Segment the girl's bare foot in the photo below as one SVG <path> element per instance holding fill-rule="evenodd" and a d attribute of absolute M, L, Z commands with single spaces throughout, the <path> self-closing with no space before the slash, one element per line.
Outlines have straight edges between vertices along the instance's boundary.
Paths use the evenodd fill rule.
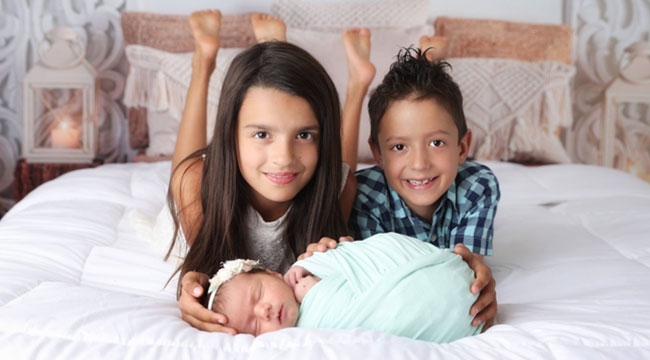
<path fill-rule="evenodd" d="M 202 10 L 190 14 L 189 19 L 191 29 L 195 44 L 195 53 L 200 59 L 215 62 L 220 43 L 219 35 L 221 23 L 221 12 L 218 10 Z"/>
<path fill-rule="evenodd" d="M 441 59 L 446 57 L 447 45 L 447 38 L 443 36 L 427 36 L 425 35 L 420 38 L 419 47 L 423 52 L 428 49 L 426 54 L 426 58 L 430 61 Z"/>
<path fill-rule="evenodd" d="M 282 19 L 266 14 L 254 13 L 251 16 L 251 21 L 256 39 L 258 43 L 275 40 L 280 41 L 286 41 L 286 25 Z"/>
<path fill-rule="evenodd" d="M 371 34 L 369 28 L 353 28 L 346 30 L 343 34 L 343 41 L 346 53 L 349 73 L 349 80 L 351 84 L 359 84 L 363 86 L 368 86 L 374 77 L 375 73 L 375 67 L 370 61 L 370 49 L 371 43 L 370 38 Z"/>

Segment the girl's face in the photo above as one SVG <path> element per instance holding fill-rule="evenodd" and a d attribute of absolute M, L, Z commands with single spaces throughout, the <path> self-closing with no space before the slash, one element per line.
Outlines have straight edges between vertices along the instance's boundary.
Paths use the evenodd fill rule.
<path fill-rule="evenodd" d="M 283 279 L 281 274 L 266 270 L 261 272 L 249 273 L 242 273 L 234 277 L 225 284 L 222 295 L 226 297 L 223 301 L 222 313 L 228 318 L 228 326 L 234 328 L 238 333 L 251 334 L 256 336 L 264 333 L 296 326 L 300 306 L 294 296 L 293 290 Z"/>
<path fill-rule="evenodd" d="M 391 103 L 381 120 L 378 135 L 378 148 L 370 145 L 375 158 L 384 171 L 389 184 L 400 196 L 411 210 L 424 219 L 430 220 L 441 199 L 455 179 L 458 167 L 467 157 L 472 136 L 469 131 L 459 142 L 458 131 L 451 115 L 433 99 L 416 100 L 405 99 Z"/>
<path fill-rule="evenodd" d="M 276 219 L 285 213 L 294 198 L 305 186 L 315 173 L 319 156 L 320 128 L 316 117 L 309 103 L 304 99 L 273 88 L 256 86 L 250 88 L 245 96 L 239 113 L 237 131 L 237 153 L 240 172 L 253 191 L 252 205 L 267 221 Z"/>

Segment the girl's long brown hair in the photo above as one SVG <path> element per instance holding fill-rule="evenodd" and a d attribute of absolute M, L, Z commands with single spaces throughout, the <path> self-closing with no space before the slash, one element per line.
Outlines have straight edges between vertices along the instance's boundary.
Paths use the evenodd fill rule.
<path fill-rule="evenodd" d="M 213 138 L 207 147 L 192 154 L 182 161 L 201 161 L 201 157 L 205 155 L 201 186 L 201 201 L 203 216 L 195 238 L 183 263 L 179 268 L 182 277 L 187 271 L 197 271 L 210 275 L 216 272 L 223 261 L 236 258 L 248 258 L 245 243 L 247 236 L 244 220 L 249 204 L 251 190 L 238 169 L 236 136 L 238 115 L 247 90 L 254 86 L 269 87 L 303 98 L 309 103 L 317 118 L 320 128 L 319 159 L 315 173 L 308 183 L 295 197 L 286 219 L 286 229 L 283 236 L 295 256 L 305 252 L 307 244 L 318 241 L 323 236 L 336 237 L 348 234 L 338 201 L 341 188 L 342 166 L 340 127 L 340 106 L 337 93 L 331 79 L 318 61 L 299 47 L 283 42 L 264 42 L 256 45 L 244 51 L 234 58 L 225 77 L 219 102 Z M 171 191 L 167 195 L 175 226 L 173 242 L 177 241 L 180 226 Z"/>

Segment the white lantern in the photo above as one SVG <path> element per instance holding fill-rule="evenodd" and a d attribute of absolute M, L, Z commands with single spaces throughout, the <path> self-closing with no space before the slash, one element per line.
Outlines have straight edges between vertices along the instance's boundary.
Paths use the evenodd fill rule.
<path fill-rule="evenodd" d="M 614 142 L 616 138 L 616 125 L 618 121 L 619 108 L 622 104 L 637 103 L 644 103 L 650 105 L 650 43 L 641 41 L 627 48 L 624 52 L 619 64 L 618 75 L 605 91 L 604 114 L 602 121 L 601 150 L 601 159 L 602 165 L 610 167 L 614 166 Z M 645 169 L 643 174 L 636 173 L 642 178 L 650 180 L 650 174 L 647 173 L 650 169 Z M 647 149 L 650 137 L 646 136 L 641 149 Z"/>
<path fill-rule="evenodd" d="M 24 96 L 23 129 L 24 133 L 22 142 L 23 156 L 28 163 L 91 163 L 96 156 L 97 142 L 97 132 L 95 100 L 96 72 L 85 59 L 85 47 L 79 36 L 71 28 L 57 27 L 46 33 L 46 38 L 40 45 L 39 50 L 40 60 L 29 71 L 24 78 L 23 89 Z"/>

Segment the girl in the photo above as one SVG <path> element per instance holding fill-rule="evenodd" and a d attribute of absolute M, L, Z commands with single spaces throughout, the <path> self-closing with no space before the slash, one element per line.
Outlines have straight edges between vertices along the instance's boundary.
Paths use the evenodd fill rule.
<path fill-rule="evenodd" d="M 232 62 L 223 83 L 213 138 L 206 147 L 206 110 L 209 79 L 214 68 L 219 45 L 220 11 L 209 10 L 190 14 L 190 23 L 196 46 L 193 62 L 192 77 L 172 162 L 172 174 L 168 198 L 175 222 L 175 236 L 181 230 L 190 248 L 180 269 L 179 304 L 185 320 L 201 330 L 235 332 L 227 326 L 225 316 L 207 311 L 198 301 L 202 294 L 201 287 L 195 284 L 207 282 L 207 274 L 216 272 L 220 263 L 228 259 L 245 257 L 262 259 L 265 266 L 283 273 L 310 244 L 325 236 L 335 238 L 347 234 L 346 222 L 357 189 L 353 174 L 356 161 L 359 115 L 363 98 L 374 75 L 374 67 L 369 61 L 369 31 L 354 29 L 344 35 L 351 73 L 342 121 L 337 93 L 331 80 L 320 64 L 304 50 L 284 42 L 285 23 L 278 19 L 262 15 L 252 15 L 252 23 L 258 44 L 242 52 Z M 342 161 L 352 169 L 345 175 L 342 170 Z"/>

